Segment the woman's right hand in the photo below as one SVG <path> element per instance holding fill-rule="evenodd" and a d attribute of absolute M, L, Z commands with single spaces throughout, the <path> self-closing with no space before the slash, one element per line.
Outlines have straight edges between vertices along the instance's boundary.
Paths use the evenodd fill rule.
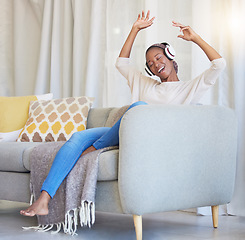
<path fill-rule="evenodd" d="M 150 12 L 151 11 L 148 11 L 146 17 L 144 11 L 142 11 L 142 15 L 140 15 L 139 13 L 138 18 L 134 24 L 123 46 L 119 55 L 119 57 L 129 58 L 133 44 L 137 35 L 140 30 L 150 27 L 152 25 L 155 18 L 156 17 L 154 17 L 149 20 Z"/>
<path fill-rule="evenodd" d="M 138 14 L 138 18 L 134 24 L 133 23 L 133 28 L 134 28 L 138 31 L 139 31 L 146 28 L 150 27 L 152 25 L 155 18 L 156 17 L 154 17 L 149 20 L 150 12 L 148 9 L 146 17 L 144 11 L 142 11 L 142 14 Z"/>

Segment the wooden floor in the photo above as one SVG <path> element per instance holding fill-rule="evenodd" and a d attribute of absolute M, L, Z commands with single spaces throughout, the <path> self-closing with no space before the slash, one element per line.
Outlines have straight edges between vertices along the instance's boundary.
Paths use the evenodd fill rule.
<path fill-rule="evenodd" d="M 91 229 L 85 228 L 78 228 L 78 235 L 73 237 L 63 233 L 55 234 L 35 232 L 31 230 L 26 231 L 22 230 L 22 226 L 33 226 L 37 225 L 36 219 L 22 216 L 19 214 L 19 210 L 29 205 L 21 203 L 16 203 L 4 201 L 0 201 L 0 240 L 7 240 L 57 240 L 61 239 L 72 240 L 125 240 L 135 240 L 135 235 L 134 228 L 133 217 L 128 215 L 119 215 L 97 212 L 95 225 Z M 200 239 L 239 240 L 245 239 L 245 217 L 229 216 L 219 216 L 219 225 L 218 229 L 213 229 L 211 216 L 197 216 L 193 213 L 179 212 L 170 212 L 158 214 L 144 215 L 143 218 L 143 239 L 148 240 L 196 240 Z"/>

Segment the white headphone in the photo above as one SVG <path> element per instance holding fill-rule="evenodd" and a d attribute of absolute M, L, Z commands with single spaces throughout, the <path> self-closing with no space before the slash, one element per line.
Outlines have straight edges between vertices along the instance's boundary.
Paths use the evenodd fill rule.
<path fill-rule="evenodd" d="M 173 47 L 169 44 L 166 42 L 162 42 L 164 43 L 158 43 L 150 46 L 146 51 L 146 54 L 148 50 L 153 47 L 157 47 L 162 49 L 164 50 L 164 54 L 169 60 L 173 60 L 175 57 L 175 51 Z M 146 61 L 146 66 L 145 70 L 150 76 L 154 75 L 152 71 L 150 69 Z"/>

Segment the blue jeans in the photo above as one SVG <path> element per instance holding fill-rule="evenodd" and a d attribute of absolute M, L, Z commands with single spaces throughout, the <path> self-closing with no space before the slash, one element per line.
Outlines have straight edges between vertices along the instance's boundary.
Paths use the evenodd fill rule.
<path fill-rule="evenodd" d="M 48 175 L 44 182 L 42 186 L 41 191 L 46 191 L 52 199 L 62 182 L 72 169 L 77 161 L 80 157 L 83 152 L 89 147 L 93 145 L 97 149 L 101 149 L 105 147 L 114 146 L 119 145 L 119 130 L 120 124 L 122 117 L 110 128 L 106 127 L 93 128 L 78 132 L 74 133 L 70 139 L 62 146 L 56 155 Z M 127 110 L 139 105 L 146 105 L 146 102 L 138 101 L 140 102 L 133 103 Z"/>

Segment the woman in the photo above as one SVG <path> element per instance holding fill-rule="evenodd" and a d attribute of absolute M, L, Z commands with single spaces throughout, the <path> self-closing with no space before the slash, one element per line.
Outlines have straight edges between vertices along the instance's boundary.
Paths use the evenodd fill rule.
<path fill-rule="evenodd" d="M 149 19 L 150 12 L 148 11 L 146 17 L 142 10 L 142 15 L 139 14 L 136 22 L 134 23 L 117 60 L 116 66 L 123 76 L 128 80 L 128 84 L 131 90 L 132 102 L 140 101 L 144 101 L 150 104 L 184 104 L 197 103 L 210 86 L 214 84 L 219 75 L 225 66 L 225 60 L 209 45 L 189 27 L 173 21 L 173 26 L 178 27 L 183 34 L 178 36 L 178 37 L 187 41 L 191 41 L 199 46 L 207 56 L 211 63 L 211 67 L 195 79 L 188 81 L 180 81 L 177 75 L 178 68 L 176 63 L 173 59 L 174 51 L 168 44 L 155 44 L 149 47 L 146 52 L 146 64 L 148 68 L 148 71 L 160 78 L 160 82 L 144 75 L 140 72 L 131 67 L 129 60 L 132 47 L 135 39 L 137 35 L 141 30 L 149 27 L 153 24 L 154 18 Z"/>
<path fill-rule="evenodd" d="M 143 11 L 141 16 L 140 13 L 137 20 L 133 25 L 132 29 L 128 37 L 123 46 L 116 64 L 117 68 L 126 78 L 131 89 L 133 103 L 128 109 L 139 105 L 150 104 L 187 104 L 197 101 L 209 86 L 213 84 L 221 71 L 225 67 L 225 62 L 218 53 L 190 28 L 178 23 L 173 22 L 173 26 L 179 27 L 183 34 L 177 36 L 188 41 L 192 41 L 201 47 L 212 63 L 212 67 L 195 79 L 191 81 L 183 82 L 179 81 L 177 74 L 177 64 L 171 59 L 167 59 L 165 50 L 170 50 L 165 44 L 155 44 L 148 48 L 146 54 L 146 63 L 152 73 L 159 77 L 161 81 L 160 83 L 152 78 L 143 75 L 129 66 L 129 58 L 133 43 L 139 31 L 149 27 L 153 24 L 154 18 L 149 20 L 150 11 L 145 15 Z M 31 205 L 28 209 L 19 211 L 24 216 L 44 215 L 48 215 L 48 204 L 50 200 L 55 194 L 58 188 L 64 179 L 69 173 L 81 155 L 109 146 L 115 146 L 119 144 L 118 132 L 121 119 L 111 128 L 96 128 L 74 133 L 71 138 L 67 141 L 59 151 L 55 158 L 49 173 L 42 187 L 39 199 Z"/>

